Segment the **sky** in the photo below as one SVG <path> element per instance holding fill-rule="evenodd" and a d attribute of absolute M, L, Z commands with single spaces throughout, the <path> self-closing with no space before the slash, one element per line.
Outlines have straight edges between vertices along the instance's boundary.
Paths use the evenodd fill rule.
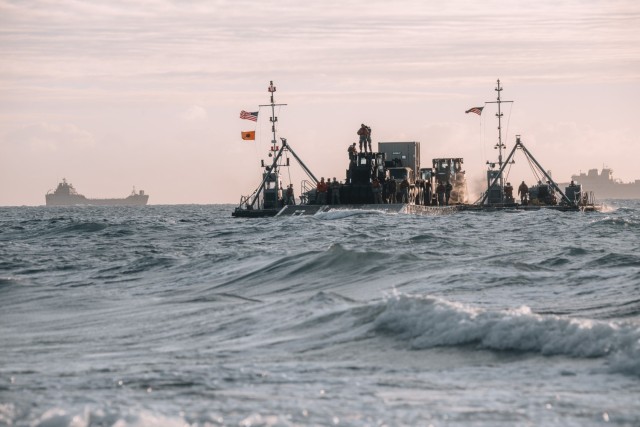
<path fill-rule="evenodd" d="M 278 109 L 278 137 L 284 137 L 317 177 L 345 178 L 348 145 L 356 141 L 361 122 L 371 126 L 373 143 L 384 141 L 420 141 L 423 168 L 435 157 L 463 157 L 471 192 L 479 194 L 487 160 L 496 161 L 497 126 L 495 104 L 488 104 L 481 117 L 464 111 L 496 99 L 496 79 L 502 81 L 504 105 L 503 138 L 509 152 L 517 135 L 556 181 L 567 182 L 571 175 L 607 165 L 622 182 L 640 179 L 640 119 L 640 3 L 636 0 L 529 1 L 329 0 L 318 2 L 255 0 L 90 0 L 0 0 L 0 206 L 44 205 L 45 193 L 65 178 L 87 197 L 126 197 L 134 186 L 150 195 L 149 204 L 236 203 L 259 185 L 262 159 L 266 161 L 271 139 L 268 111 L 262 107 L 258 123 L 239 119 L 240 110 L 254 111 L 269 102 L 268 83 L 274 80 L 276 102 L 288 104 Z M 509 181 L 535 180 L 521 152 L 509 171 Z M 293 166 L 284 172 L 283 184 L 298 189 L 305 174 Z M 242 141 L 240 133 L 256 129 L 256 141 Z"/>

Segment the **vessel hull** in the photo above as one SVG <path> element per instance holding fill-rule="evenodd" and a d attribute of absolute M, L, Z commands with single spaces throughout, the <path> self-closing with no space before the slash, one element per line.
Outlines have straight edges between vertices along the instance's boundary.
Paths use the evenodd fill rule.
<path fill-rule="evenodd" d="M 585 212 L 600 211 L 604 208 L 600 205 L 575 206 L 567 205 L 523 205 L 516 204 L 512 205 L 463 205 L 461 210 L 468 211 L 482 211 L 486 212 L 503 211 L 511 211 L 515 210 L 522 211 L 527 211 L 550 210 L 566 212 L 576 212 L 583 211 Z"/>
<path fill-rule="evenodd" d="M 232 217 L 243 218 L 250 218 L 271 217 L 275 216 L 279 213 L 280 209 L 237 209 L 232 212 Z"/>
<path fill-rule="evenodd" d="M 422 215 L 440 215 L 449 214 L 461 210 L 462 205 L 442 206 L 426 206 L 406 204 L 345 204 L 343 205 L 288 205 L 278 212 L 277 216 L 302 216 L 313 215 L 324 212 L 350 211 L 354 210 L 367 211 L 375 211 L 394 214 L 398 213 Z"/>
<path fill-rule="evenodd" d="M 280 209 L 260 209 L 254 210 L 238 209 L 232 213 L 232 217 L 247 218 L 272 217 L 279 216 L 309 216 L 323 213 L 345 211 L 374 211 L 390 214 L 407 214 L 429 216 L 447 215 L 462 211 L 477 212 L 520 211 L 527 211 L 550 210 L 566 212 L 594 212 L 603 210 L 601 205 L 578 206 L 556 205 L 552 206 L 538 205 L 521 205 L 517 204 L 496 206 L 461 204 L 445 206 L 427 206 L 408 204 L 346 204 L 344 205 L 287 205 Z"/>
<path fill-rule="evenodd" d="M 136 195 L 123 198 L 97 199 L 90 199 L 80 195 L 64 195 L 46 194 L 46 206 L 75 206 L 79 205 L 98 206 L 143 206 L 147 204 L 149 195 Z"/>

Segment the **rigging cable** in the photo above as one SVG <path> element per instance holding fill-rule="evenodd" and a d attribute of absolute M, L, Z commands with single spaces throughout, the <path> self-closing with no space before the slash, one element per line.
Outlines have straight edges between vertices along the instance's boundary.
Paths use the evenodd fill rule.
<path fill-rule="evenodd" d="M 480 137 L 481 141 L 480 145 L 481 149 L 481 163 L 484 159 L 484 161 L 488 160 L 486 156 L 485 147 L 486 141 L 485 134 L 486 130 L 486 126 L 484 126 L 484 118 L 481 114 L 480 121 Z M 485 102 L 485 108 L 486 106 L 487 102 L 486 104 Z"/>
<path fill-rule="evenodd" d="M 526 157 L 535 179 L 536 179 L 536 183 L 543 181 L 539 178 L 541 178 L 537 171 L 537 167 L 534 165 L 529 157 L 530 156 L 524 156 Z"/>
<path fill-rule="evenodd" d="M 510 164 L 509 162 L 508 167 L 505 178 L 505 181 L 508 181 L 508 179 L 513 163 L 514 165 L 514 160 L 512 157 Z"/>
<path fill-rule="evenodd" d="M 510 120 L 512 113 L 513 102 L 509 102 L 509 107 L 510 107 L 508 115 L 507 124 L 505 135 L 505 140 L 508 140 L 508 136 Z"/>

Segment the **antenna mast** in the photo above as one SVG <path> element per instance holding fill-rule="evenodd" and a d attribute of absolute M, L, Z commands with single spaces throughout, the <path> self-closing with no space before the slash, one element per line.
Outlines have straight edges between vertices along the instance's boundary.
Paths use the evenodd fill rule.
<path fill-rule="evenodd" d="M 501 92 L 503 89 L 500 85 L 500 81 L 501 80 L 497 79 L 497 86 L 495 90 L 497 93 L 497 101 L 485 102 L 485 104 L 492 103 L 496 103 L 498 107 L 498 113 L 495 115 L 498 119 L 498 141 L 494 148 L 496 148 L 499 150 L 499 154 L 498 161 L 499 169 L 502 170 L 503 162 L 502 154 L 502 150 L 507 148 L 502 141 L 502 136 L 501 129 L 502 131 L 501 121 L 503 114 L 501 110 L 501 103 L 511 103 L 514 101 L 505 101 L 501 99 Z M 504 187 L 504 184 L 502 174 L 500 174 L 500 187 Z"/>
<path fill-rule="evenodd" d="M 265 106 L 266 107 L 271 107 L 271 115 L 270 120 L 272 127 L 271 132 L 272 130 L 272 142 L 271 140 L 272 146 L 271 151 L 276 153 L 277 149 L 276 144 L 277 144 L 276 131 L 276 123 L 278 119 L 275 115 L 275 106 L 285 106 L 288 104 L 276 104 L 274 100 L 274 92 L 276 91 L 276 87 L 273 85 L 273 81 L 270 81 L 270 86 L 268 87 L 268 91 L 270 94 L 270 104 L 264 105 L 258 105 L 261 107 Z"/>

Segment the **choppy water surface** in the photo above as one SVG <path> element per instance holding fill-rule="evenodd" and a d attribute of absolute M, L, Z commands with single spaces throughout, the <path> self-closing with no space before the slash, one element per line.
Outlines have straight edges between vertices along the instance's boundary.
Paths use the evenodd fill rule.
<path fill-rule="evenodd" d="M 608 212 L 588 214 L 549 212 L 460 213 L 437 218 L 362 212 L 331 213 L 313 217 L 244 220 L 230 218 L 231 206 L 173 206 L 69 208 L 0 208 L 0 425 L 37 426 L 169 426 L 408 425 L 417 426 L 640 425 L 640 204 L 636 201 L 617 201 Z"/>

